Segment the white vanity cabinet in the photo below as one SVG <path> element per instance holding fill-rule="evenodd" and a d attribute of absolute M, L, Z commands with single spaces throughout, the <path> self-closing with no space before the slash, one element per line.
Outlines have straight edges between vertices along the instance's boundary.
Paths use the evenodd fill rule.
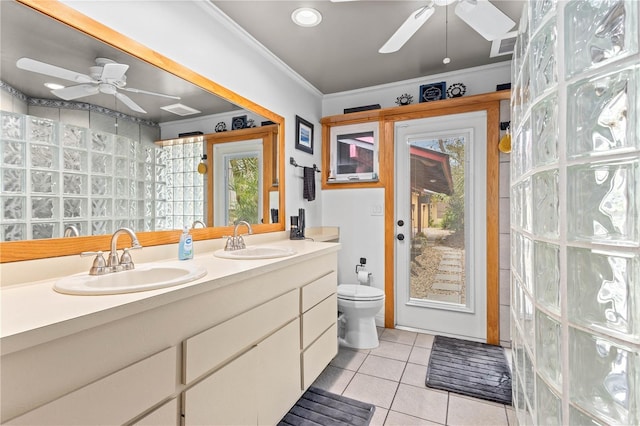
<path fill-rule="evenodd" d="M 200 425 L 255 424 L 261 419 L 265 419 L 264 424 L 277 422 L 289 408 L 291 399 L 295 401 L 301 393 L 300 379 L 298 302 L 300 291 L 296 288 L 290 291 L 194 336 L 184 341 L 184 384 L 189 387 L 184 394 L 183 413 L 186 425 Z M 203 374 L 208 376 L 199 381 Z"/>
<path fill-rule="evenodd" d="M 117 424 L 124 423 L 170 395 L 174 392 L 177 360 L 177 349 L 172 347 L 68 394 L 12 420 L 7 424 L 24 425 L 64 425 Z"/>
<path fill-rule="evenodd" d="M 196 424 L 276 424 L 337 353 L 336 310 L 336 291 L 337 245 L 332 244 L 299 258 L 248 267 L 246 273 L 209 281 L 158 295 L 161 300 L 149 298 L 79 317 L 64 324 L 57 324 L 5 341 L 0 362 L 0 424 L 83 424 L 189 425 Z M 91 297 L 54 295 L 68 301 L 91 301 Z"/>
<path fill-rule="evenodd" d="M 308 388 L 331 360 L 337 353 L 337 273 L 334 271 L 306 285 L 301 288 L 301 325 L 302 331 L 300 340 L 302 371 L 302 385 L 304 389 Z"/>

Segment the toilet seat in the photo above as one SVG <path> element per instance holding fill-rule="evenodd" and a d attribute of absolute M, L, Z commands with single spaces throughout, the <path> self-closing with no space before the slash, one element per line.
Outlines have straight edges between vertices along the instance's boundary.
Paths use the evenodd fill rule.
<path fill-rule="evenodd" d="M 338 286 L 337 294 L 339 299 L 357 301 L 375 301 L 384 299 L 384 292 L 383 290 L 365 285 L 349 284 L 342 284 Z"/>

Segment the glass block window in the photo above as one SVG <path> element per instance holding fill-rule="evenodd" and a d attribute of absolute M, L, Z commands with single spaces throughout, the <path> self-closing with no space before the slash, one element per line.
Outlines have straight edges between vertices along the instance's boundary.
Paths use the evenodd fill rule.
<path fill-rule="evenodd" d="M 5 112 L 0 112 L 0 182 L 1 194 L 0 241 L 63 237 L 72 226 L 82 235 L 94 235 L 109 234 L 119 227 L 126 226 L 138 231 L 155 230 L 158 219 L 155 204 L 156 179 L 163 179 L 165 175 L 156 175 L 156 146 L 151 141 L 141 142 L 121 136 L 57 122 L 37 117 Z"/>

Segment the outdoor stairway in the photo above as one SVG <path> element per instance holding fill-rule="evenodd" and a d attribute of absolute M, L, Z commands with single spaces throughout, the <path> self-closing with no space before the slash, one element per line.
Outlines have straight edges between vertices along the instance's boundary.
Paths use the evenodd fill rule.
<path fill-rule="evenodd" d="M 435 290 L 440 290 L 450 292 L 446 294 L 432 293 L 428 295 L 428 300 L 456 303 L 462 303 L 463 277 L 463 256 L 461 250 L 442 246 L 433 247 L 444 252 L 437 271 L 435 278 L 436 282 L 431 286 Z"/>

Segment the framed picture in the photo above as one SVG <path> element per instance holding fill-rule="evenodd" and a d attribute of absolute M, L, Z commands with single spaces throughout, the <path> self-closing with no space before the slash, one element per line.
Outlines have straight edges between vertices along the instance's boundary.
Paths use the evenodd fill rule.
<path fill-rule="evenodd" d="M 313 124 L 296 115 L 296 137 L 295 148 L 308 153 L 313 154 Z"/>
<path fill-rule="evenodd" d="M 446 82 L 440 82 L 436 83 L 426 84 L 420 86 L 420 102 L 426 102 L 444 99 L 446 99 L 447 94 L 446 91 Z"/>
<path fill-rule="evenodd" d="M 241 116 L 237 116 L 232 118 L 232 124 L 231 126 L 232 130 L 236 130 L 245 128 L 247 125 L 247 117 L 248 116 L 245 115 Z"/>

